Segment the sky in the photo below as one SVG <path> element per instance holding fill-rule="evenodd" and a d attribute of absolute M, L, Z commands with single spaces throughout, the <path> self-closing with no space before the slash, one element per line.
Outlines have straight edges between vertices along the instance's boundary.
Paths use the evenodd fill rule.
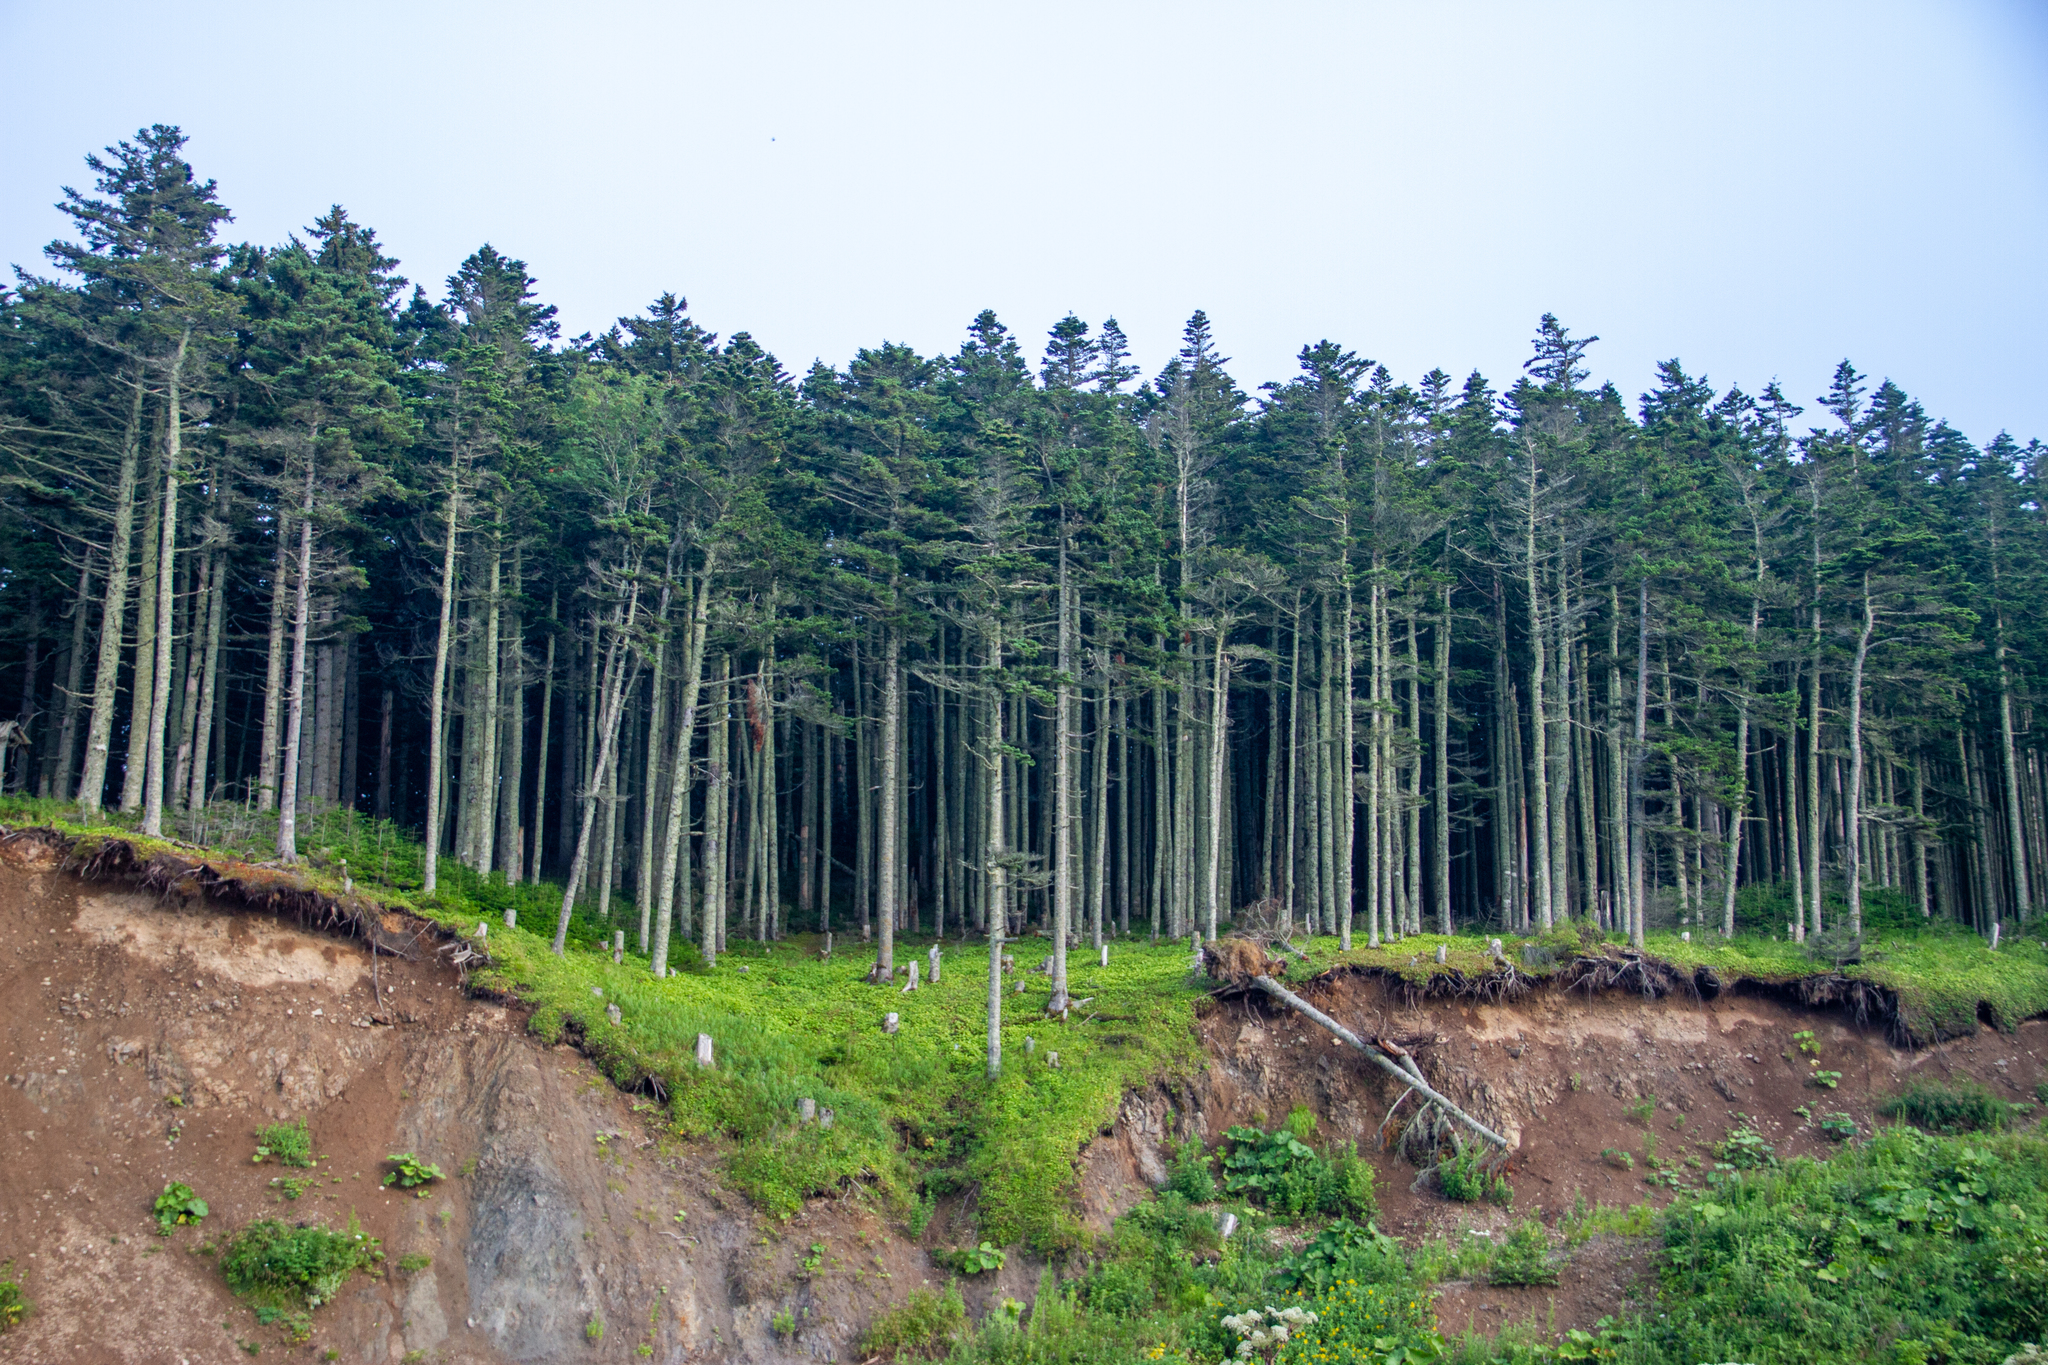
<path fill-rule="evenodd" d="M 84 155 L 159 120 L 185 129 L 190 159 L 236 213 L 231 238 L 277 243 L 337 201 L 370 226 L 430 294 L 483 242 L 524 260 L 570 335 L 602 329 L 671 289 L 716 333 L 750 332 L 796 373 L 888 340 L 950 353 L 977 311 L 993 307 L 1035 359 L 1059 317 L 1118 318 L 1148 374 L 1170 359 L 1189 313 L 1203 308 L 1242 388 L 1290 377 L 1302 345 L 1330 337 L 1411 381 L 1432 367 L 1512 382 L 1541 313 L 1601 339 L 1588 356 L 1595 378 L 1639 395 L 1663 358 L 1753 393 L 1776 376 L 1811 421 L 1837 361 L 1894 381 L 1972 438 L 2048 436 L 2048 6 L 2005 0 L 1718 3 L 1028 3 L 356 3 L 346 6 L 0 0 L 0 262 L 42 271 L 60 186 L 89 187 Z"/>

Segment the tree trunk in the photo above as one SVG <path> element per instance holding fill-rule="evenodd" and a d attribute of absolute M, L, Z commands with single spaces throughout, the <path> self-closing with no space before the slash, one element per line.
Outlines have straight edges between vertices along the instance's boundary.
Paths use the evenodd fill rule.
<path fill-rule="evenodd" d="M 547 642 L 542 679 L 542 698 L 536 754 L 534 786 L 534 809 L 530 861 L 527 880 L 537 886 L 542 877 L 546 798 L 547 770 L 556 670 L 556 650 L 559 633 L 559 588 L 551 594 Z M 564 766 L 570 761 L 565 753 Z"/>
<path fill-rule="evenodd" d="M 1433 824 L 1434 848 L 1434 894 L 1438 933 L 1448 936 L 1454 931 L 1450 889 L 1450 846 L 1451 824 L 1449 767 L 1448 763 L 1452 585 L 1448 579 L 1440 586 L 1440 609 L 1434 644 L 1433 707 L 1434 711 L 1433 782 L 1435 812 Z"/>
<path fill-rule="evenodd" d="M 1646 580 L 1639 580 L 1638 625 L 1638 643 L 1633 746 L 1629 762 L 1629 870 L 1631 913 L 1629 929 L 1630 943 L 1640 950 L 1644 945 L 1647 913 L 1645 878 L 1645 857 L 1648 832 L 1645 809 L 1645 771 L 1648 755 L 1647 722 L 1648 683 L 1647 670 L 1648 625 Z"/>
<path fill-rule="evenodd" d="M 708 626 L 709 599 L 716 566 L 716 550 L 708 550 L 698 577 L 682 664 L 681 709 L 668 766 L 669 784 L 666 801 L 666 824 L 661 843 L 659 889 L 650 970 L 658 978 L 666 975 L 674 902 L 678 891 L 689 896 L 689 853 L 687 835 L 690 807 L 691 775 L 690 759 L 703 676 L 703 654 Z M 708 882 L 711 853 L 707 848 L 705 855 Z M 711 838 L 707 808 L 706 838 Z M 706 918 L 711 916 L 707 897 Z"/>
<path fill-rule="evenodd" d="M 92 704 L 83 769 L 77 795 L 78 804 L 89 814 L 100 811 L 107 774 L 126 606 L 142 423 L 143 387 L 140 375 L 130 377 L 133 389 L 116 482 L 112 529 L 109 540 L 107 576 L 101 614 Z"/>
<path fill-rule="evenodd" d="M 1876 618 L 1867 569 L 1863 577 L 1863 597 L 1864 619 L 1852 670 L 1850 723 L 1851 771 L 1846 794 L 1845 828 L 1846 836 L 1845 876 L 1851 937 L 1860 939 L 1862 931 L 1861 888 L 1862 839 L 1860 825 L 1860 811 L 1865 759 L 1861 724 L 1863 703 L 1863 677 Z"/>
<path fill-rule="evenodd" d="M 300 519 L 291 661 L 287 689 L 287 714 L 276 857 L 287 864 L 297 861 L 296 832 L 303 729 L 306 662 L 309 622 L 309 589 L 313 533 L 311 518 L 315 483 L 314 453 L 317 446 L 317 430 L 307 447 L 307 469 Z"/>
<path fill-rule="evenodd" d="M 612 772 L 624 699 L 629 688 L 628 657 L 633 651 L 629 636 L 637 622 L 638 584 L 630 589 L 625 611 L 614 610 L 615 623 L 604 661 L 601 690 L 592 702 L 600 717 L 591 780 L 583 797 L 578 837 L 570 865 L 551 948 L 558 957 L 565 953 L 566 936 L 579 886 L 589 861 L 590 843 L 599 804 L 604 803 L 605 785 Z M 597 889 L 603 907 L 608 909 L 610 888 L 601 884 Z M 593 653 L 602 642 L 593 638 Z"/>
<path fill-rule="evenodd" d="M 446 764 L 446 745 L 444 685 L 447 679 L 451 640 L 460 502 L 459 479 L 452 467 L 445 513 L 447 532 L 439 590 L 439 616 L 435 660 L 430 680 L 428 726 L 430 747 L 426 777 L 427 808 L 425 813 L 423 859 L 423 893 L 433 895 L 437 885 L 437 865 L 442 835 L 443 770 Z"/>
<path fill-rule="evenodd" d="M 878 977 L 884 984 L 893 977 L 893 948 L 901 890 L 897 882 L 900 809 L 898 805 L 901 715 L 900 675 L 899 666 L 901 640 L 893 625 L 885 627 L 881 667 L 883 688 L 879 742 L 879 792 L 876 857 L 877 918 L 879 931 L 877 963 Z"/>

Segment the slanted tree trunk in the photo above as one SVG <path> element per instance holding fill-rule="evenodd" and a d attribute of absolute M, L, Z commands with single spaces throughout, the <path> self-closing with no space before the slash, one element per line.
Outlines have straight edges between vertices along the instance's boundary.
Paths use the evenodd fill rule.
<path fill-rule="evenodd" d="M 601 641 L 593 640 L 593 649 L 605 655 L 601 687 L 592 704 L 599 714 L 596 754 L 590 781 L 583 796 L 578 837 L 565 882 L 564 893 L 550 949 L 559 957 L 565 953 L 567 931 L 575 904 L 576 895 L 589 861 L 591 838 L 600 804 L 608 805 L 606 785 L 612 775 L 619 727 L 631 681 L 628 664 L 634 651 L 630 636 L 637 622 L 638 583 L 629 590 L 625 609 L 614 609 L 610 643 L 600 651 Z M 610 887 L 601 885 L 595 889 L 608 909 Z"/>
<path fill-rule="evenodd" d="M 681 708 L 668 765 L 669 786 L 666 798 L 666 826 L 662 834 L 658 897 L 650 969 L 656 977 L 665 977 L 676 893 L 690 895 L 687 834 L 691 785 L 690 757 L 703 678 L 703 656 L 708 626 L 709 601 L 717 559 L 716 549 L 708 548 L 698 577 L 681 667 L 682 688 Z M 711 868 L 711 849 L 705 849 L 707 893 Z M 707 806 L 706 838 L 711 839 L 711 823 Z M 711 917 L 708 893 L 704 918 Z M 714 952 L 706 950 L 706 960 L 711 960 Z"/>

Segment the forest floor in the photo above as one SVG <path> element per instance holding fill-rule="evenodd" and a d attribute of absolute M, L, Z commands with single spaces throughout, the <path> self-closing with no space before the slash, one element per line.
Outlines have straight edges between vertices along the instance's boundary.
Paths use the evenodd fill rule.
<path fill-rule="evenodd" d="M 1004 1077 L 985 1079 L 986 948 L 944 943 L 941 980 L 910 993 L 863 984 L 871 948 L 842 935 L 828 960 L 815 934 L 765 945 L 736 940 L 715 971 L 684 949 L 678 975 L 657 983 L 632 951 L 616 964 L 606 949 L 617 922 L 578 912 L 564 959 L 546 949 L 558 905 L 549 888 L 510 888 L 444 861 L 440 896 L 417 893 L 417 848 L 372 822 L 329 817 L 308 829 L 308 862 L 290 870 L 262 866 L 259 829 L 236 848 L 138 840 L 122 826 L 67 827 L 58 811 L 33 802 L 0 808 L 0 825 L 49 827 L 56 863 L 182 897 L 304 913 L 313 903 L 361 937 L 430 933 L 437 946 L 369 990 L 387 1018 L 402 1007 L 424 1031 L 525 1029 L 543 1046 L 572 1045 L 636 1107 L 666 1120 L 646 1140 L 695 1140 L 695 1198 L 724 1186 L 746 1195 L 773 1244 L 813 1227 L 836 1264 L 910 1234 L 876 1274 L 943 1276 L 932 1254 L 985 1238 L 1069 1263 L 1157 1185 L 1180 1140 L 1215 1145 L 1232 1123 L 1268 1127 L 1299 1106 L 1320 1117 L 1325 1134 L 1374 1134 L 1393 1095 L 1287 1016 L 1215 998 L 1183 946 L 1114 940 L 1106 969 L 1084 944 L 1069 955 L 1077 1007 L 1065 1022 L 1045 1018 L 1047 940 L 1011 943 L 1016 970 L 1005 978 Z M 1658 936 L 1648 957 L 1659 970 L 1600 987 L 1585 963 L 1630 964 L 1622 949 L 1562 935 L 1507 945 L 1517 967 L 1505 973 L 1482 936 L 1420 936 L 1374 949 L 1307 940 L 1288 977 L 1338 1017 L 1378 1036 L 1428 1036 L 1417 1050 L 1437 1084 L 1518 1139 L 1516 1210 L 1450 1203 L 1387 1155 L 1377 1156 L 1380 1221 L 1428 1264 L 1443 1329 L 1552 1335 L 1651 1304 L 1656 1282 L 1655 1207 L 1696 1188 L 1730 1134 L 1747 1129 L 1785 1157 L 1833 1150 L 1820 1120 L 1839 1113 L 1868 1133 L 1903 1079 L 1925 1072 L 1975 1080 L 2024 1105 L 2044 1079 L 2041 1013 L 2048 1008 L 2048 947 L 2017 937 L 1992 954 L 1976 937 L 1907 925 L 1872 936 L 1866 962 L 1837 966 L 1758 934 L 1721 944 Z M 268 1015 L 222 1015 L 220 1028 L 272 1035 L 309 1027 L 293 1013 L 321 990 L 361 993 L 361 951 L 312 936 L 282 955 L 311 975 L 277 978 Z M 1571 1255 L 1554 1287 L 1491 1284 L 1487 1248 L 1530 1215 Z M 173 1140 L 163 1113 L 110 1116 L 122 1139 L 246 1172 L 246 1135 L 216 1126 Z M 46 1204 L 153 1196 L 161 1163 L 127 1158 L 94 1180 L 54 1167 L 32 1181 Z M 274 1067 L 272 1108 L 316 1110 L 337 1098 Z M 52 998 L 72 1030 L 109 992 L 111 976 Z M 971 1298 L 1027 1293 L 1036 1257 L 1024 1257 Z M 211 980 L 191 998 L 172 981 L 162 1007 L 205 1011 L 227 996 Z M 827 1231 L 817 1220 L 855 1190 L 867 1221 Z M 377 1177 L 369 1146 L 341 1155 L 342 1179 Z M 229 1208 L 237 1220 L 278 1195 L 262 1179 Z M 364 1225 L 396 1252 L 408 1234 L 376 1223 L 373 1198 Z M 900 941 L 896 960 L 928 962 L 929 937 Z M 53 1065 L 35 1072 L 43 1088 L 83 1084 Z M 834 1112 L 831 1126 L 799 1121 L 801 1100 Z M 697 1034 L 713 1037 L 717 1066 L 695 1067 Z M 843 1348 L 859 1308 L 833 1306 Z M 125 1062 L 113 1035 L 82 1048 Z M 1277 1225 L 1260 1232 L 1282 1253 L 1292 1234 Z M 432 965 L 464 951 L 484 953 L 461 968 Z M 232 976 L 232 950 L 207 970 Z M 1904 1035 L 1937 1045 L 1901 1050 Z"/>

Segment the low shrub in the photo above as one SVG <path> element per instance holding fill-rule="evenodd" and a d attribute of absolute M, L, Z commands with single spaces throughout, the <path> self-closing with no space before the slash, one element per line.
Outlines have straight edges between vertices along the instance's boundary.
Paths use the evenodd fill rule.
<path fill-rule="evenodd" d="M 220 1265 L 230 1290 L 256 1303 L 274 1307 L 316 1307 L 332 1298 L 351 1272 L 376 1266 L 383 1259 L 379 1242 L 364 1235 L 353 1214 L 345 1232 L 310 1223 L 295 1227 L 271 1218 L 251 1223 L 230 1239 L 222 1251 Z"/>
<path fill-rule="evenodd" d="M 1175 1147 L 1169 1170 L 1167 1187 L 1193 1203 L 1204 1203 L 1216 1198 L 1217 1186 L 1210 1168 L 1208 1156 L 1199 1139 L 1191 1138 Z"/>
<path fill-rule="evenodd" d="M 386 1174 L 382 1183 L 387 1186 L 395 1184 L 401 1188 L 411 1189 L 444 1179 L 445 1175 L 438 1166 L 421 1162 L 411 1152 L 388 1155 L 387 1159 L 395 1165 L 396 1169 Z"/>
<path fill-rule="evenodd" d="M 1478 1146 L 1461 1148 L 1437 1167 L 1438 1183 L 1445 1197 L 1457 1202 L 1477 1202 L 1482 1200 L 1504 1205 L 1512 1203 L 1513 1191 L 1504 1175 L 1486 1168 L 1482 1151 Z"/>
<path fill-rule="evenodd" d="M 252 1162 L 258 1164 L 269 1158 L 275 1158 L 280 1164 L 291 1167 L 307 1168 L 314 1165 L 309 1130 L 304 1120 L 300 1119 L 291 1123 L 267 1125 L 256 1129 L 257 1147 Z"/>
<path fill-rule="evenodd" d="M 1359 1158 L 1349 1143 L 1341 1143 L 1330 1156 L 1322 1156 L 1299 1136 L 1304 1130 L 1313 1134 L 1313 1116 L 1299 1109 L 1287 1124 L 1269 1133 L 1247 1126 L 1234 1126 L 1224 1133 L 1233 1149 L 1223 1162 L 1226 1192 L 1247 1195 L 1284 1218 L 1295 1219 L 1317 1214 L 1368 1219 L 1378 1216 L 1372 1166 Z"/>
<path fill-rule="evenodd" d="M 1562 1259 L 1552 1253 L 1548 1237 L 1541 1223 L 1532 1218 L 1516 1224 L 1501 1241 L 1488 1267 L 1488 1282 L 1495 1285 L 1511 1286 L 1552 1285 L 1558 1282 Z"/>
<path fill-rule="evenodd" d="M 878 1356 L 888 1359 L 934 1358 L 946 1351 L 959 1335 L 966 1320 L 965 1306 L 957 1287 L 950 1284 L 944 1292 L 921 1289 L 912 1291 L 903 1303 L 877 1317 L 860 1339 L 863 1356 Z"/>
<path fill-rule="evenodd" d="M 2009 1107 L 1981 1085 L 1964 1080 L 1950 1083 L 1916 1081 L 1879 1107 L 1884 1117 L 1897 1119 L 1929 1133 L 1951 1135 L 1969 1132 L 1994 1131 L 2005 1126 L 2009 1116 Z"/>
<path fill-rule="evenodd" d="M 160 1236 L 169 1237 L 177 1226 L 196 1224 L 208 1216 L 209 1208 L 204 1200 L 197 1198 L 191 1186 L 179 1182 L 169 1182 L 153 1203 L 152 1210 Z"/>
<path fill-rule="evenodd" d="M 33 1304 L 26 1298 L 18 1281 L 13 1278 L 14 1262 L 0 1263 L 0 1334 L 4 1334 L 23 1321 L 33 1310 Z"/>
<path fill-rule="evenodd" d="M 1408 1270 L 1400 1244 L 1369 1224 L 1362 1226 L 1347 1219 L 1339 1219 L 1323 1230 L 1300 1251 L 1281 1262 L 1279 1276 L 1281 1284 L 1306 1292 L 1319 1292 L 1342 1282 L 1379 1283 L 1400 1280 Z"/>

